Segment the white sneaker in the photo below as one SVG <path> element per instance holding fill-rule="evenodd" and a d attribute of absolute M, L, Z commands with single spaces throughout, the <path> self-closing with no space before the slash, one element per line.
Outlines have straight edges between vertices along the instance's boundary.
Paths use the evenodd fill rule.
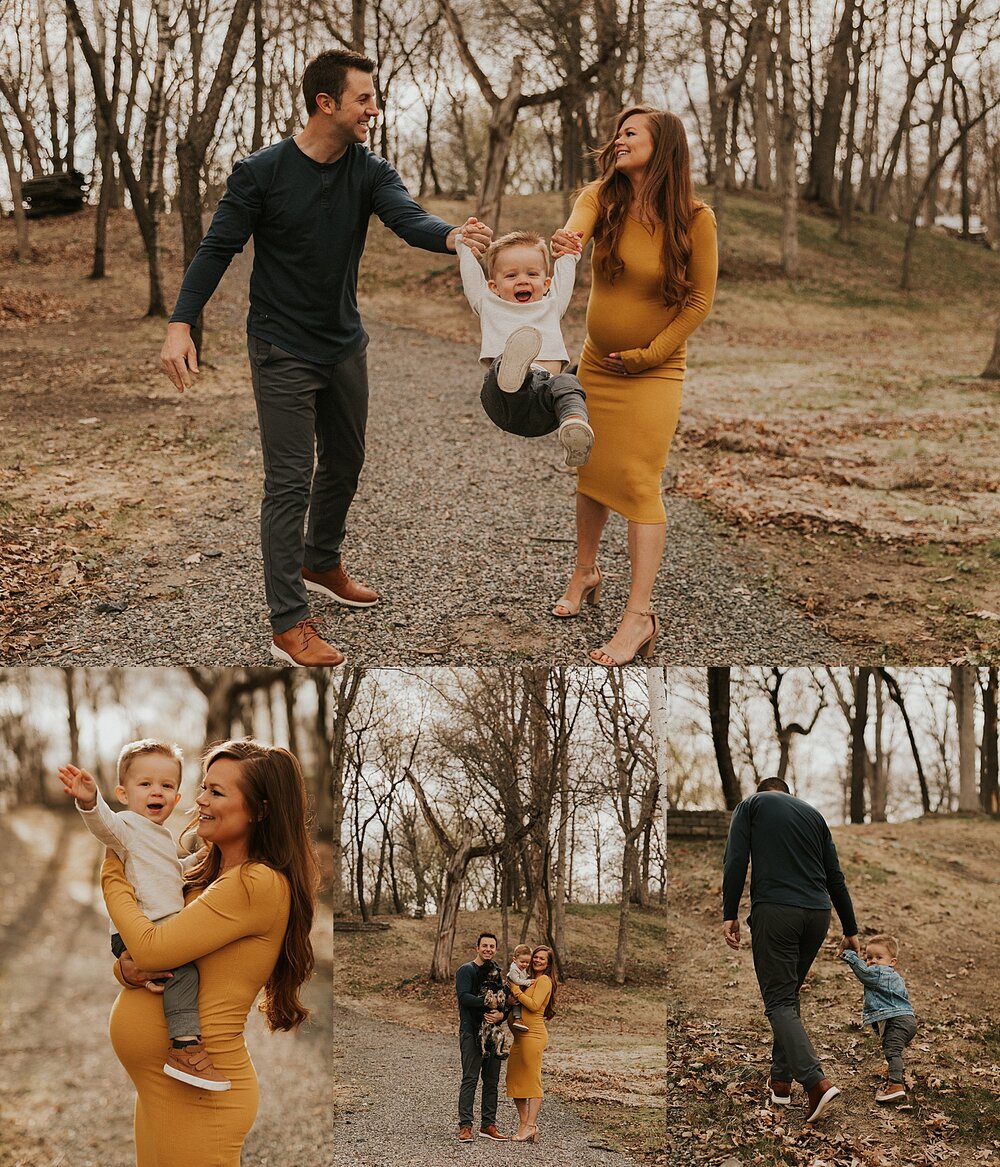
<path fill-rule="evenodd" d="M 588 423 L 579 417 L 570 417 L 560 424 L 557 435 L 565 453 L 565 465 L 569 467 L 585 465 L 588 460 L 594 443 L 594 433 Z"/>
<path fill-rule="evenodd" d="M 534 327 L 526 326 L 512 332 L 506 341 L 497 372 L 497 381 L 501 390 L 508 393 L 515 393 L 520 389 L 531 366 L 541 348 L 541 333 Z"/>

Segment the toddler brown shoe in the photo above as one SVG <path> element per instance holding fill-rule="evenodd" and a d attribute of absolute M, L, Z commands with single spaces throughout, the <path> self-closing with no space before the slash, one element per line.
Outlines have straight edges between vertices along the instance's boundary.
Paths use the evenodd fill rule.
<path fill-rule="evenodd" d="M 213 1091 L 225 1091 L 231 1089 L 231 1082 L 220 1074 L 216 1070 L 201 1041 L 179 1049 L 171 1046 L 168 1051 L 167 1059 L 163 1068 L 165 1074 L 189 1085 Z"/>

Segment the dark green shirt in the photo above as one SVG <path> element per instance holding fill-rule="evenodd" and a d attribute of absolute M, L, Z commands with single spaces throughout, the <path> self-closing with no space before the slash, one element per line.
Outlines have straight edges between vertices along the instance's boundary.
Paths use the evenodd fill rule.
<path fill-rule="evenodd" d="M 804 801 L 779 791 L 767 791 L 748 796 L 733 812 L 725 853 L 723 880 L 723 919 L 736 919 L 749 865 L 751 909 L 754 903 L 773 903 L 809 909 L 836 909 L 845 935 L 854 935 L 858 931 L 852 903 L 829 828 L 820 812 Z"/>
<path fill-rule="evenodd" d="M 194 324 L 235 254 L 253 237 L 254 255 L 247 331 L 301 358 L 321 364 L 339 363 L 367 341 L 357 304 L 358 270 L 372 213 L 409 244 L 430 251 L 446 253 L 445 239 L 452 227 L 415 204 L 394 168 L 360 144 L 351 145 L 337 162 L 320 164 L 303 153 L 292 138 L 260 150 L 235 166 L 209 228 L 183 280 L 171 320 Z"/>

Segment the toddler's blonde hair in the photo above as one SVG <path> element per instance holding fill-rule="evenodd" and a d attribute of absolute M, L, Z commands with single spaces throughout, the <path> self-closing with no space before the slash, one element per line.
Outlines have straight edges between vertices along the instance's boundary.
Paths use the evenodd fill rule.
<path fill-rule="evenodd" d="M 127 743 L 122 748 L 117 759 L 117 784 L 124 786 L 128 771 L 132 763 L 136 758 L 147 755 L 159 755 L 175 760 L 178 767 L 178 782 L 183 776 L 182 759 L 182 752 L 176 744 L 163 742 L 156 739 L 147 738 Z"/>
<path fill-rule="evenodd" d="M 542 236 L 534 232 L 519 230 L 505 234 L 491 243 L 486 254 L 486 267 L 492 279 L 498 257 L 502 251 L 515 246 L 528 246 L 538 248 L 542 255 L 546 275 L 549 275 L 549 253 L 548 248 Z"/>
<path fill-rule="evenodd" d="M 512 958 L 516 958 L 521 953 L 527 953 L 530 955 L 532 951 L 531 946 L 524 944 L 519 944 L 513 949 Z"/>
<path fill-rule="evenodd" d="M 889 955 L 893 960 L 898 959 L 899 951 L 899 943 L 896 937 L 888 934 L 878 934 L 867 939 L 865 945 L 866 952 L 870 945 L 876 944 L 886 949 Z"/>

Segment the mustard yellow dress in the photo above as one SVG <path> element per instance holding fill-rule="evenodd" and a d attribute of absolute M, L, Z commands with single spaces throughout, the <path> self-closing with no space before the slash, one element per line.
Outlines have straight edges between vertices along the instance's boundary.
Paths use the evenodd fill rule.
<path fill-rule="evenodd" d="M 691 253 L 685 276 L 693 286 L 683 306 L 663 304 L 661 286 L 662 224 L 645 224 L 628 217 L 618 249 L 625 266 L 612 286 L 592 261 L 593 282 L 587 310 L 587 333 L 578 373 L 585 390 L 595 444 L 587 464 L 578 470 L 578 491 L 637 523 L 652 524 L 666 521 L 660 483 L 679 416 L 686 359 L 686 340 L 711 310 L 718 272 L 716 221 L 708 207 L 696 211 L 690 226 Z M 592 238 L 599 210 L 596 182 L 582 190 L 566 227 L 583 234 L 584 245 Z M 627 376 L 607 371 L 599 361 L 613 352 L 620 353 Z"/>
<path fill-rule="evenodd" d="M 544 1020 L 544 1011 L 552 992 L 552 980 L 542 973 L 526 991 L 512 984 L 511 991 L 522 1006 L 522 1021 L 528 1028 L 527 1032 L 516 1032 L 507 1062 L 506 1081 L 506 1095 L 512 1098 L 542 1098 L 544 1094 L 541 1081 L 542 1054 L 548 1043 L 548 1035 Z"/>
<path fill-rule="evenodd" d="M 156 926 L 142 914 L 118 859 L 107 859 L 102 870 L 103 891 L 109 913 L 138 967 L 161 971 L 194 960 L 201 974 L 199 1006 L 204 1044 L 218 1070 L 233 1082 L 229 1092 L 203 1091 L 165 1075 L 162 1069 L 169 1044 L 161 998 L 143 989 L 123 989 L 114 1004 L 110 1019 L 110 1037 L 115 1053 L 136 1087 L 135 1119 L 136 1167 L 240 1167 L 241 1148 L 257 1112 L 258 1092 L 256 1075 L 243 1036 L 248 1011 L 274 968 L 282 948 L 290 907 L 290 890 L 284 875 L 255 861 L 227 871 L 200 894 L 193 894 L 182 912 Z"/>

